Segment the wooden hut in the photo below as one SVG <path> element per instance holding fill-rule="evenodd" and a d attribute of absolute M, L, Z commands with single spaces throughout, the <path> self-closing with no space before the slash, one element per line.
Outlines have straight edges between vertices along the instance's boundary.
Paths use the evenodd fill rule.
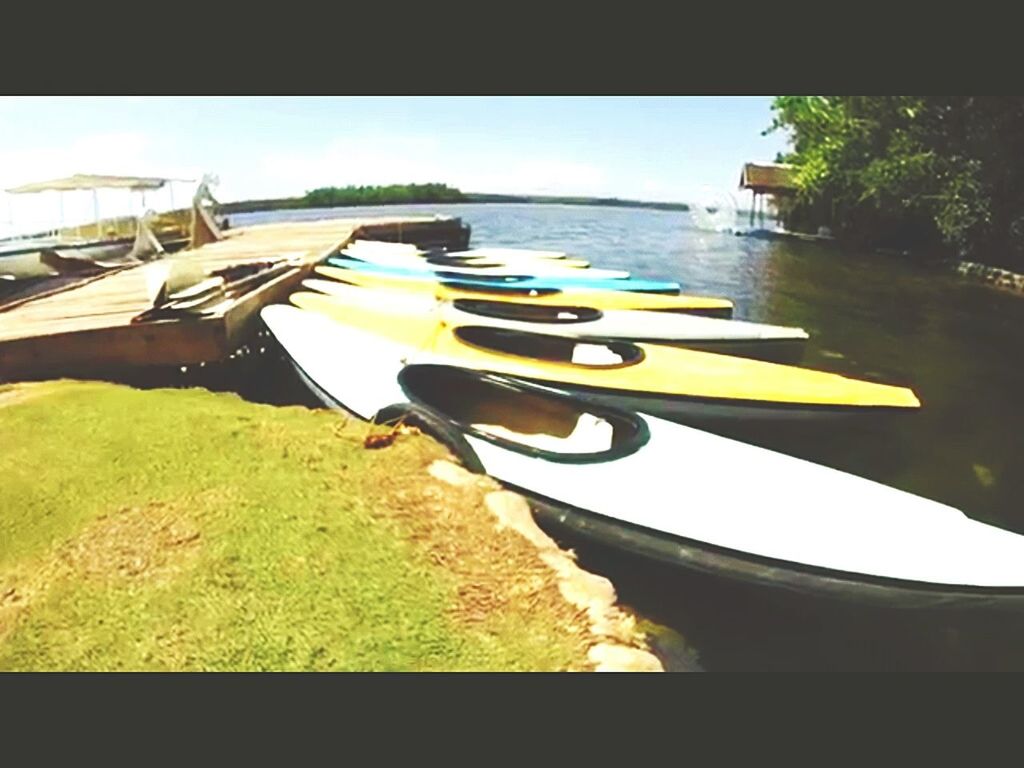
<path fill-rule="evenodd" d="M 748 189 L 752 191 L 752 202 L 749 225 L 753 226 L 755 213 L 760 202 L 760 218 L 763 226 L 764 212 L 764 195 L 784 196 L 795 194 L 797 187 L 794 180 L 795 167 L 789 164 L 767 163 L 745 163 L 742 169 L 739 186 L 743 189 Z"/>

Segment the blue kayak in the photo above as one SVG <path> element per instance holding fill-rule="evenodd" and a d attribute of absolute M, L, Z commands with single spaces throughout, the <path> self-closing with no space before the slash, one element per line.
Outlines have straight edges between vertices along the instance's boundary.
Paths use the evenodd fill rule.
<path fill-rule="evenodd" d="M 429 272 L 415 269 L 380 265 L 342 257 L 333 257 L 328 259 L 330 265 L 367 273 L 398 276 L 404 278 L 436 282 L 458 287 L 517 290 L 559 290 L 567 288 L 575 288 L 591 290 L 610 290 L 655 293 L 679 294 L 681 286 L 677 282 L 638 279 L 634 278 L 589 278 L 584 274 L 559 276 L 503 275 L 470 275 L 446 272 L 443 268 Z M 583 273 L 587 270 L 578 270 Z"/>

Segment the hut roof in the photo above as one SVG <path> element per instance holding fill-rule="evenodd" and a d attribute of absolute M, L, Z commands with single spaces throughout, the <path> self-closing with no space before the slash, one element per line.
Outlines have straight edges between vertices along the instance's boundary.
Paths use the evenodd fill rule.
<path fill-rule="evenodd" d="M 746 163 L 743 167 L 740 180 L 740 187 L 744 189 L 753 189 L 759 192 L 786 192 L 795 191 L 797 187 L 794 178 L 795 166 L 787 164 L 767 163 Z"/>
<path fill-rule="evenodd" d="M 62 191 L 108 188 L 126 188 L 134 190 L 148 190 L 162 188 L 166 182 L 176 179 L 150 177 L 112 176 L 106 175 L 75 174 L 69 177 L 47 181 L 32 183 L 5 190 L 13 194 L 33 193 L 53 190 Z"/>

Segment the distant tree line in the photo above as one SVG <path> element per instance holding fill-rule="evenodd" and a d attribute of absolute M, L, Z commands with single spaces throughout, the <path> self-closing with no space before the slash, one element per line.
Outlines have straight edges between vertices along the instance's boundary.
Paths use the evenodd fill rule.
<path fill-rule="evenodd" d="M 565 204 L 647 208 L 662 210 L 687 211 L 688 205 L 681 203 L 648 202 L 615 198 L 569 197 L 480 193 L 466 193 L 442 183 L 429 183 L 381 186 L 365 186 L 323 187 L 308 191 L 302 197 L 250 200 L 222 204 L 218 209 L 224 214 L 285 209 L 425 203 L 502 203 Z"/>
<path fill-rule="evenodd" d="M 465 197 L 461 191 L 440 183 L 428 183 L 424 184 L 397 184 L 382 186 L 366 186 L 322 187 L 306 192 L 302 200 L 307 207 L 328 207 L 366 205 L 428 203 L 455 203 L 464 201 Z"/>
<path fill-rule="evenodd" d="M 975 260 L 1019 270 L 1024 268 L 1024 97 L 891 97 L 788 96 L 775 98 L 773 123 L 765 132 L 788 130 L 793 148 L 776 159 L 796 165 L 797 196 L 778 201 L 782 217 L 793 230 L 813 231 L 826 224 L 840 237 L 861 245 L 905 249 Z"/>
<path fill-rule="evenodd" d="M 466 201 L 466 196 L 459 190 L 440 183 L 428 183 L 380 186 L 367 186 L 323 187 L 307 191 L 302 197 L 247 200 L 222 204 L 218 209 L 223 213 L 238 213 L 285 209 L 294 209 L 426 203 L 454 203 Z"/>
<path fill-rule="evenodd" d="M 523 195 L 492 193 L 466 193 L 466 202 L 517 203 L 579 205 L 642 208 L 675 211 L 688 211 L 689 207 L 686 203 L 655 202 L 618 198 L 601 198 L 577 196 Z"/>

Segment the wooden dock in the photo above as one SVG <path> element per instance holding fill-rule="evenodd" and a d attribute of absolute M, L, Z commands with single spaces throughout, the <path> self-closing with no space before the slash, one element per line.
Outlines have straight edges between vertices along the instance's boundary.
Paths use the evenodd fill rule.
<path fill-rule="evenodd" d="M 222 239 L 145 264 L 113 270 L 60 291 L 36 296 L 0 309 L 0 381 L 59 376 L 90 376 L 114 369 L 148 366 L 189 365 L 227 359 L 254 331 L 259 310 L 267 304 L 284 300 L 317 264 L 355 238 L 412 242 L 422 246 L 466 247 L 469 232 L 459 219 L 444 217 L 405 217 L 401 218 L 343 219 L 268 224 L 228 230 Z M 173 311 L 184 302 L 168 304 L 166 310 L 154 305 L 154 295 L 175 261 L 206 274 L 252 272 L 244 279 L 227 281 L 211 306 L 201 312 Z"/>

